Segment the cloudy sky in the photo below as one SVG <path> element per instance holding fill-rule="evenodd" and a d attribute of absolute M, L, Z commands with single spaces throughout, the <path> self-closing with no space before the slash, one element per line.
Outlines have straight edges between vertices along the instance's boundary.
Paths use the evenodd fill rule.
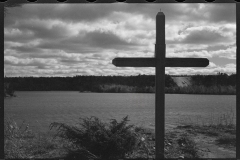
<path fill-rule="evenodd" d="M 217 72 L 232 73 L 236 73 L 236 15 L 235 4 L 133 4 L 116 3 L 112 4 L 26 4 L 21 7 L 10 8 L 4 20 L 4 72 L 5 76 L 64 76 L 87 75 L 134 75 L 143 74 L 152 75 L 156 73 L 154 68 L 115 67 L 112 63 L 112 59 L 116 57 L 154 57 L 155 33 L 155 21 L 156 15 L 160 10 L 165 14 L 166 24 L 166 57 L 196 57 L 208 58 L 211 64 L 205 68 L 174 68 L 166 67 L 166 73 L 171 75 L 184 74 L 216 74 Z"/>

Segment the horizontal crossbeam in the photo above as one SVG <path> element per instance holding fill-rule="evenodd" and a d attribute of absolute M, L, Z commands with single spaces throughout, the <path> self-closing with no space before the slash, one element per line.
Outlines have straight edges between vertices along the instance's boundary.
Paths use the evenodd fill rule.
<path fill-rule="evenodd" d="M 112 64 L 116 65 L 114 66 L 123 67 L 155 67 L 155 58 L 116 58 L 112 60 Z"/>
<path fill-rule="evenodd" d="M 209 60 L 205 58 L 165 58 L 165 67 L 205 67 L 209 65 Z M 121 67 L 155 67 L 157 62 L 157 59 L 155 58 L 144 58 L 146 57 L 140 58 L 132 58 L 128 57 L 130 58 L 117 58 L 113 59 L 112 63 L 116 66 Z M 160 61 L 159 63 L 161 63 Z"/>

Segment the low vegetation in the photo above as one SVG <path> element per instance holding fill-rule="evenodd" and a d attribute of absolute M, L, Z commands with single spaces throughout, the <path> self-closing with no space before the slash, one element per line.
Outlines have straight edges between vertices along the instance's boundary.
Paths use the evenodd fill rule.
<path fill-rule="evenodd" d="M 14 97 L 17 96 L 13 93 L 15 92 L 13 88 L 13 85 L 9 83 L 4 83 L 4 98 L 9 97 Z"/>
<path fill-rule="evenodd" d="M 130 86 L 122 85 L 112 84 L 110 85 L 101 85 L 99 86 L 97 91 L 99 92 L 108 93 L 154 93 L 155 91 L 155 87 L 148 86 L 142 87 Z"/>
<path fill-rule="evenodd" d="M 225 134 L 221 135 L 221 136 L 217 138 L 216 142 L 221 145 L 228 145 L 236 147 L 236 135 L 228 134 Z"/>
<path fill-rule="evenodd" d="M 19 126 L 13 119 L 9 118 L 5 118 L 4 121 L 4 155 L 5 159 L 20 159 L 41 158 L 60 158 L 65 154 L 65 150 L 70 147 L 70 143 L 61 139 L 57 138 L 54 139 L 53 136 L 48 133 L 37 133 L 32 131 L 27 123 L 23 122 Z"/>
<path fill-rule="evenodd" d="M 198 86 L 194 85 L 196 86 L 190 86 L 180 87 L 174 86 L 176 87 L 166 87 L 165 89 L 165 93 L 170 94 L 207 94 L 226 95 L 235 95 L 236 93 L 236 86 L 213 86 L 207 87 L 202 85 Z M 108 85 L 101 85 L 95 90 L 96 92 L 105 93 L 155 93 L 155 87 L 149 86 L 141 87 L 131 86 L 112 84 Z"/>
<path fill-rule="evenodd" d="M 165 93 L 176 94 L 206 94 L 223 95 L 235 95 L 236 93 L 236 86 L 219 86 L 215 85 L 211 86 L 197 85 L 194 85 L 190 86 L 178 87 L 166 88 Z"/>
<path fill-rule="evenodd" d="M 82 122 L 77 126 L 71 126 L 61 123 L 56 122 L 51 124 L 50 128 L 57 127 L 58 133 L 56 135 L 67 140 L 74 144 L 78 149 L 77 153 L 83 153 L 82 157 L 88 158 L 92 157 L 104 159 L 113 159 L 124 158 L 126 153 L 127 154 L 133 151 L 139 142 L 137 137 L 134 131 L 132 125 L 127 125 L 128 117 L 123 118 L 122 122 L 118 122 L 114 119 L 108 124 L 102 122 L 96 117 L 92 117 L 90 118 L 82 119 Z"/>
<path fill-rule="evenodd" d="M 219 145 L 228 148 L 232 148 L 236 147 L 236 126 L 233 125 L 229 126 L 225 126 L 211 125 L 213 126 L 207 125 L 188 125 L 186 126 L 179 126 L 178 128 L 185 130 L 190 134 L 196 134 L 196 133 L 205 135 L 209 137 L 213 137 L 215 142 L 212 143 L 214 143 L 219 146 Z"/>
<path fill-rule="evenodd" d="M 19 127 L 15 121 L 11 119 L 7 118 L 4 121 L 4 146 L 5 158 L 14 158 L 21 159 L 30 158 L 38 154 L 40 154 L 47 153 L 52 144 L 50 143 L 46 143 L 47 141 L 46 140 L 43 136 L 39 137 L 30 130 L 28 125 L 23 122 Z"/>
<path fill-rule="evenodd" d="M 50 126 L 51 130 L 55 130 L 54 134 L 35 133 L 30 130 L 27 124 L 23 122 L 20 128 L 15 121 L 9 118 L 4 120 L 4 147 L 5 159 L 10 159 L 49 158 L 90 159 L 100 158 L 101 159 L 114 159 L 125 158 L 129 159 L 136 158 L 155 158 L 155 135 L 152 130 L 146 129 L 128 124 L 128 117 L 124 117 L 119 123 L 114 119 L 109 122 L 111 123 L 105 123 L 94 117 L 88 118 L 82 119 L 78 126 L 71 126 L 61 123 L 54 122 Z M 165 150 L 164 154 L 166 158 L 198 158 L 197 149 L 193 140 L 186 134 L 172 137 L 172 133 L 166 133 L 165 138 Z"/>
<path fill-rule="evenodd" d="M 126 115 L 119 123 L 117 120 L 113 119 L 108 123 L 102 121 L 96 117 L 84 118 L 80 118 L 79 123 L 73 126 L 62 123 L 55 122 L 51 123 L 49 133 L 37 133 L 32 131 L 27 123 L 23 122 L 19 126 L 13 119 L 7 118 L 4 119 L 4 153 L 6 159 L 52 158 L 83 159 L 118 159 L 151 158 L 155 158 L 155 135 L 154 130 L 144 128 L 128 124 L 129 120 Z M 208 137 L 213 137 L 216 145 L 218 145 L 229 148 L 233 148 L 236 147 L 236 126 L 234 123 L 233 112 L 231 113 L 226 113 L 214 118 L 207 123 L 198 124 L 194 123 L 182 126 L 178 126 L 175 130 L 166 131 L 165 136 L 165 141 L 164 154 L 165 158 L 200 158 L 198 146 L 194 140 L 194 135 L 202 134 Z M 184 132 L 178 132 L 177 129 L 184 130 Z"/>
<path fill-rule="evenodd" d="M 182 126 L 177 127 L 179 128 L 185 129 L 190 133 L 198 133 L 206 135 L 211 137 L 215 137 L 215 142 L 219 145 L 224 145 L 230 147 L 235 147 L 236 145 L 236 125 L 234 122 L 234 113 L 232 110 L 229 112 L 225 112 L 227 113 L 222 114 L 217 117 L 216 118 L 212 115 L 208 123 L 204 123 L 202 122 L 201 124 L 191 123 L 191 121 L 188 125 Z"/>

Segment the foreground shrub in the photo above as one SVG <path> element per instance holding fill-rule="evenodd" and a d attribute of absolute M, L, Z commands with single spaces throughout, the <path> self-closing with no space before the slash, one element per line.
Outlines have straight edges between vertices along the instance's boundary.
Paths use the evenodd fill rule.
<path fill-rule="evenodd" d="M 70 126 L 63 123 L 59 123 L 55 122 L 50 124 L 50 129 L 57 128 L 57 133 L 56 135 L 69 141 L 78 148 L 78 154 L 82 153 L 81 157 L 89 157 L 87 158 L 93 157 L 105 159 L 120 158 L 124 158 L 126 154 L 127 154 L 134 150 L 136 145 L 138 141 L 137 135 L 133 129 L 133 125 L 127 125 L 128 119 L 128 115 L 122 119 L 122 121 L 118 123 L 115 119 L 111 120 L 109 124 L 101 122 L 97 117 L 95 117 L 80 119 L 81 121 L 78 126 Z"/>

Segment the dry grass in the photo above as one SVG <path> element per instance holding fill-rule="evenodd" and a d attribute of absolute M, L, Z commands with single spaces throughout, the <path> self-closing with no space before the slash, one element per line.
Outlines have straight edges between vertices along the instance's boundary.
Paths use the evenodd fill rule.
<path fill-rule="evenodd" d="M 223 145 L 227 145 L 234 146 L 235 148 L 236 144 L 236 136 L 227 134 L 222 134 L 224 135 L 219 136 L 216 141 L 218 144 Z"/>
<path fill-rule="evenodd" d="M 5 118 L 4 123 L 4 155 L 6 159 L 13 159 L 11 158 L 18 159 L 40 158 L 49 158 L 54 157 L 59 154 L 57 150 L 61 147 L 68 145 L 68 143 L 59 139 L 53 139 L 53 137 L 49 136 L 48 133 L 34 133 L 29 127 L 29 125 L 24 122 L 22 122 L 22 124 L 18 126 L 16 122 L 13 119 L 9 118 Z"/>
<path fill-rule="evenodd" d="M 212 113 L 210 119 L 207 123 L 205 122 L 201 122 L 197 124 L 192 122 L 187 125 L 183 126 L 179 126 L 179 128 L 183 128 L 187 130 L 188 132 L 205 134 L 205 135 L 213 137 L 216 137 L 216 143 L 220 145 L 235 146 L 236 146 L 236 126 L 234 122 L 234 119 L 235 115 L 233 111 L 233 110 L 230 111 L 222 114 L 217 117 L 214 117 Z"/>
<path fill-rule="evenodd" d="M 47 133 L 34 133 L 25 122 L 18 126 L 16 122 L 10 118 L 6 118 L 4 122 L 4 151 L 6 159 L 13 159 L 46 158 L 67 158 L 76 159 L 84 153 L 79 153 L 79 149 L 72 143 L 66 140 L 57 137 L 55 138 Z M 216 144 L 220 145 L 224 145 L 233 147 L 236 146 L 236 127 L 233 122 L 234 117 L 234 113 L 225 113 L 216 118 L 214 116 L 208 123 L 204 123 L 196 125 L 194 123 L 177 128 L 182 128 L 186 130 L 186 134 L 182 134 L 176 133 L 172 131 L 166 133 L 165 138 L 165 143 L 164 152 L 165 158 L 199 158 L 198 153 L 198 149 L 191 135 L 187 132 L 196 134 L 198 133 L 208 135 L 206 136 L 216 137 Z M 125 155 L 125 158 L 155 158 L 155 135 L 153 130 L 148 130 L 141 127 L 134 127 L 134 132 L 136 136 L 138 142 L 138 146 L 131 152 Z M 82 152 L 86 151 L 83 148 Z"/>
<path fill-rule="evenodd" d="M 5 159 L 19 159 L 42 158 L 62 158 L 79 159 L 85 150 L 81 150 L 81 154 L 78 147 L 72 143 L 65 140 L 61 138 L 55 137 L 54 139 L 53 135 L 50 135 L 42 133 L 34 133 L 29 129 L 28 124 L 23 122 L 19 128 L 17 124 L 14 120 L 7 118 L 9 119 L 5 119 L 4 132 L 5 132 L 4 139 L 4 145 Z M 187 134 L 183 135 L 178 135 L 172 132 L 170 133 L 166 133 L 165 138 L 165 148 L 164 153 L 166 158 L 177 158 L 181 157 L 190 158 L 198 158 L 196 146 L 194 142 Z M 148 130 L 141 127 L 135 127 L 134 131 L 136 134 L 138 141 L 138 145 L 132 152 L 125 155 L 125 158 L 155 158 L 155 135 L 152 130 Z"/>

